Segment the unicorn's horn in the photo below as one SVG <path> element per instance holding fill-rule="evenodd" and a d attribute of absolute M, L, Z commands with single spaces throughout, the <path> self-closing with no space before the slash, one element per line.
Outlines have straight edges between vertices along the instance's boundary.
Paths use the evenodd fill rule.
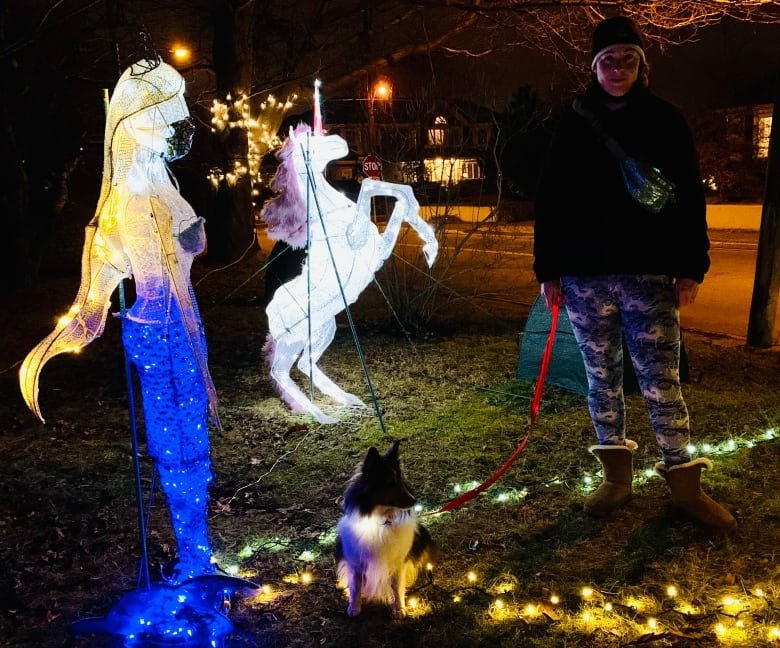
<path fill-rule="evenodd" d="M 323 134 L 323 128 L 321 111 L 320 100 L 320 93 L 319 89 L 322 82 L 318 79 L 315 79 L 314 84 L 313 128 L 313 133 L 319 135 Z"/>

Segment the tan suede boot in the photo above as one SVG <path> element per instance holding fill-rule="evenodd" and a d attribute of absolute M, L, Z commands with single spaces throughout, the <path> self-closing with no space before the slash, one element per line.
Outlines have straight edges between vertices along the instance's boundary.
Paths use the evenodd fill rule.
<path fill-rule="evenodd" d="M 587 513 L 598 516 L 606 515 L 623 504 L 630 498 L 632 493 L 633 465 L 632 456 L 637 447 L 635 442 L 627 439 L 624 445 L 593 445 L 588 449 L 601 463 L 603 470 L 603 480 L 598 489 L 584 500 L 584 508 Z"/>
<path fill-rule="evenodd" d="M 700 485 L 701 473 L 703 469 L 712 469 L 712 462 L 704 457 L 687 463 L 667 468 L 663 462 L 659 462 L 655 467 L 656 472 L 665 478 L 670 488 L 672 502 L 698 521 L 709 527 L 730 531 L 736 529 L 737 522 L 730 512 L 703 492 Z"/>

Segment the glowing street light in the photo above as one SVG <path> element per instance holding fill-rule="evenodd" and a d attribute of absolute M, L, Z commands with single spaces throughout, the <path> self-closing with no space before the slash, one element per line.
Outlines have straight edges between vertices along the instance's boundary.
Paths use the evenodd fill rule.
<path fill-rule="evenodd" d="M 192 55 L 191 50 L 187 47 L 180 44 L 175 44 L 170 51 L 172 54 L 175 61 L 180 64 L 188 63 L 190 60 Z"/>
<path fill-rule="evenodd" d="M 375 82 L 372 92 L 372 100 L 389 101 L 392 96 L 392 84 L 386 79 L 382 78 Z"/>

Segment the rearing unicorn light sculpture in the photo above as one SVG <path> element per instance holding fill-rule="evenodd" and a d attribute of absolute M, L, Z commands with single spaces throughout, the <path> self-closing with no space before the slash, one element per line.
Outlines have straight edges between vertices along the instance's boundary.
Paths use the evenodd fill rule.
<path fill-rule="evenodd" d="M 410 186 L 369 179 L 364 180 L 356 203 L 330 185 L 323 174 L 328 162 L 345 156 L 348 152 L 347 142 L 338 135 L 324 135 L 320 127 L 318 103 L 315 99 L 315 131 L 304 124 L 290 130 L 289 136 L 277 155 L 280 163 L 270 188 L 281 193 L 266 205 L 260 215 L 269 226 L 268 235 L 272 240 L 284 240 L 293 248 L 307 247 L 307 258 L 299 275 L 278 288 L 267 308 L 269 332 L 264 351 L 272 380 L 282 399 L 294 410 L 308 413 L 321 423 L 337 423 L 337 419 L 327 415 L 309 399 L 290 377 L 290 370 L 297 359 L 297 367 L 310 378 L 315 387 L 341 405 L 365 408 L 362 399 L 341 389 L 316 364 L 334 339 L 337 327 L 335 317 L 357 299 L 392 252 L 403 223 L 408 223 L 424 241 L 423 250 L 429 268 L 438 254 L 438 243 L 434 229 L 419 216 L 419 206 Z M 390 196 L 396 201 L 385 230 L 381 234 L 369 216 L 372 196 Z"/>

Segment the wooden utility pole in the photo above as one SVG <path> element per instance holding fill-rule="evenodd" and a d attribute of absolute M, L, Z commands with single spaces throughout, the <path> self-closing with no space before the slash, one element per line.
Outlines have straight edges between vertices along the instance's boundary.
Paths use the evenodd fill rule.
<path fill-rule="evenodd" d="M 748 345 L 758 347 L 769 347 L 773 345 L 778 303 L 778 294 L 780 290 L 780 71 L 776 79 L 771 131 L 769 145 L 765 195 L 761 221 L 755 277 L 748 326 L 747 339 Z"/>

